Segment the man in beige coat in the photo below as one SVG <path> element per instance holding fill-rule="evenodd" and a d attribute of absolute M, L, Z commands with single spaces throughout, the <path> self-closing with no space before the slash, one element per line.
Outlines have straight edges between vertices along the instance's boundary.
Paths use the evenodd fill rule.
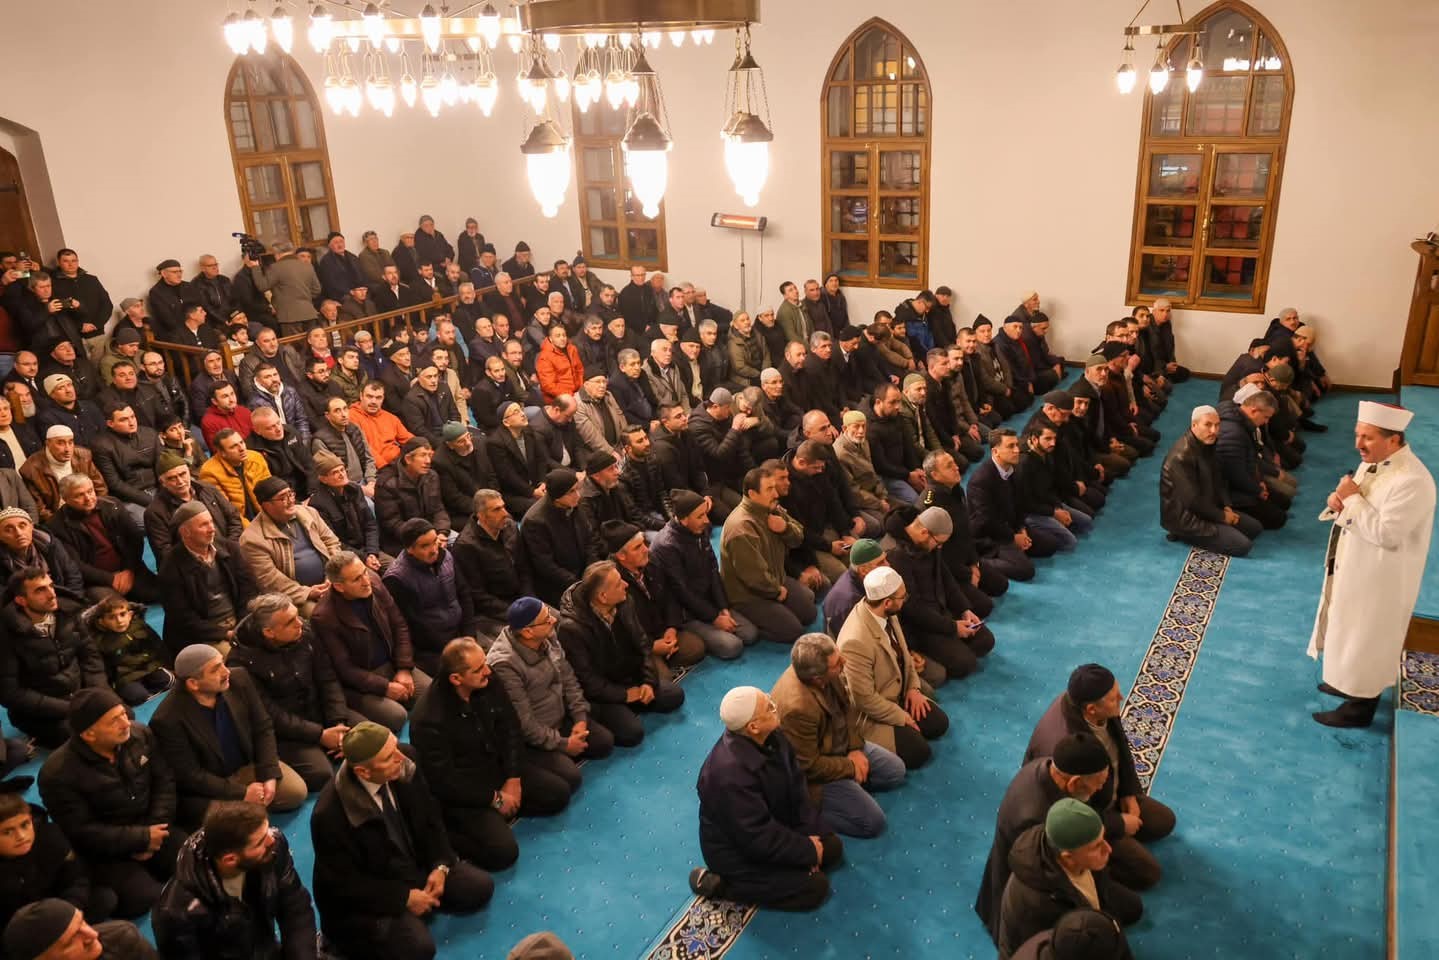
<path fill-rule="evenodd" d="M 303 333 L 319 316 L 313 301 L 322 294 L 322 286 L 312 263 L 295 255 L 295 247 L 286 240 L 274 244 L 271 249 L 277 259 L 269 268 L 262 267 L 257 261 L 245 260 L 258 291 L 270 293 L 270 301 L 280 324 L 282 336 Z"/>
<path fill-rule="evenodd" d="M 255 485 L 255 496 L 261 510 L 239 539 L 242 555 L 248 561 L 262 592 L 281 593 L 293 601 L 303 617 L 309 618 L 316 603 L 330 587 L 324 571 L 329 558 L 343 549 L 338 539 L 318 513 L 310 507 L 297 503 L 294 492 L 284 479 L 269 477 Z"/>
<path fill-rule="evenodd" d="M 838 635 L 838 645 L 851 698 L 861 713 L 861 736 L 897 754 L 909 770 L 925 765 L 932 753 L 927 741 L 941 736 L 948 730 L 948 717 L 940 707 L 924 695 L 897 616 L 909 594 L 903 580 L 893 568 L 886 566 L 872 570 L 864 577 L 865 599 L 853 608 Z"/>

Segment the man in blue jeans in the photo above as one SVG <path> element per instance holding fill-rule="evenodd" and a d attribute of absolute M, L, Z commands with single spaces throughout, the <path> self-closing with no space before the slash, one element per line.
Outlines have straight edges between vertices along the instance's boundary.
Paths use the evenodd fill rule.
<path fill-rule="evenodd" d="M 821 808 L 824 818 L 842 835 L 864 838 L 876 837 L 885 829 L 886 815 L 867 790 L 883 790 L 897 786 L 905 779 L 906 767 L 897 754 L 860 736 L 860 715 L 842 678 L 846 662 L 832 639 L 823 633 L 808 633 L 798 638 L 792 647 L 791 663 L 770 693 L 778 710 L 782 728 L 805 775 L 812 801 Z"/>

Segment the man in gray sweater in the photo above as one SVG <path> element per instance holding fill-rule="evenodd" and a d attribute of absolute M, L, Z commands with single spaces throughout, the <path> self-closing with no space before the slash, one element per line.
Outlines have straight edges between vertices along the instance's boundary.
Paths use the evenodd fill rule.
<path fill-rule="evenodd" d="M 553 639 L 558 620 L 553 610 L 534 596 L 524 596 L 514 601 L 507 610 L 507 624 L 487 651 L 489 664 L 515 708 L 527 747 L 527 760 L 564 779 L 573 794 L 583 779 L 576 760 L 603 758 L 613 752 L 614 736 L 608 729 L 589 718 L 590 707 L 559 643 Z"/>

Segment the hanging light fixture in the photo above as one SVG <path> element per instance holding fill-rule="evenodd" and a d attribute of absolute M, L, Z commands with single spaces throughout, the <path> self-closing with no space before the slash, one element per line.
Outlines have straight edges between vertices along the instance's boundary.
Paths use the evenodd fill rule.
<path fill-rule="evenodd" d="M 1155 62 L 1149 73 L 1149 86 L 1152 94 L 1157 96 L 1167 88 L 1170 76 L 1170 67 L 1161 41 L 1157 48 L 1157 54 Z"/>
<path fill-rule="evenodd" d="M 401 77 L 399 83 L 399 95 L 407 107 L 413 108 L 417 102 L 419 90 L 417 82 L 411 71 L 411 64 L 406 51 L 401 53 Z"/>
<path fill-rule="evenodd" d="M 1133 54 L 1132 42 L 1126 38 L 1123 62 L 1116 72 L 1115 79 L 1118 90 L 1122 94 L 1127 95 L 1135 88 L 1137 79 L 1136 72 L 1132 62 Z"/>
<path fill-rule="evenodd" d="M 501 20 L 493 3 L 486 2 L 478 17 L 478 28 L 481 36 L 490 49 L 494 49 L 497 45 L 500 37 L 501 27 Z"/>
<path fill-rule="evenodd" d="M 285 54 L 292 53 L 294 36 L 294 27 L 293 20 L 288 9 L 282 3 L 277 5 L 271 15 L 269 25 L 271 33 L 276 44 Z"/>
<path fill-rule="evenodd" d="M 672 147 L 672 140 L 667 129 L 667 117 L 658 75 L 648 63 L 642 49 L 631 71 L 632 82 L 636 85 L 635 115 L 621 143 L 632 191 L 641 204 L 643 214 L 650 219 L 657 217 L 667 186 L 668 154 Z"/>
<path fill-rule="evenodd" d="M 441 40 L 442 26 L 440 16 L 432 4 L 427 3 L 421 11 L 419 17 L 422 39 L 428 50 L 433 53 L 439 50 Z"/>
<path fill-rule="evenodd" d="M 570 141 L 552 118 L 540 117 L 521 146 L 521 153 L 526 159 L 527 173 L 532 191 L 545 216 L 551 218 L 557 215 L 559 206 L 563 203 L 570 176 Z"/>
<path fill-rule="evenodd" d="M 366 36 L 374 49 L 379 49 L 383 43 L 387 30 L 383 15 L 376 3 L 370 2 L 364 8 L 361 18 L 364 25 Z"/>
<path fill-rule="evenodd" d="M 311 10 L 307 34 L 310 44 L 316 53 L 325 53 L 329 48 L 332 36 L 332 18 L 329 12 L 320 4 L 316 3 Z"/>
<path fill-rule="evenodd" d="M 757 206 L 760 191 L 766 182 L 769 168 L 769 145 L 773 141 L 764 75 L 751 53 L 749 28 L 747 24 L 744 30 L 736 33 L 737 56 L 729 71 L 726 98 L 726 119 L 721 132 L 724 144 L 726 169 L 736 190 L 747 206 Z"/>
<path fill-rule="evenodd" d="M 237 56 L 243 55 L 249 51 L 249 38 L 247 29 L 239 14 L 232 11 L 226 17 L 223 22 L 223 32 L 226 43 Z"/>
<path fill-rule="evenodd" d="M 443 105 L 443 101 L 440 86 L 440 78 L 435 74 L 433 54 L 422 54 L 422 75 L 418 86 L 420 101 L 432 117 L 437 117 Z"/>
<path fill-rule="evenodd" d="M 1186 83 L 1188 90 L 1192 93 L 1196 91 L 1202 82 L 1204 74 L 1204 66 L 1199 55 L 1199 43 L 1195 40 L 1191 54 L 1186 66 Z"/>
<path fill-rule="evenodd" d="M 336 56 L 326 52 L 325 57 L 325 75 L 322 88 L 325 100 L 333 115 L 338 116 L 343 113 L 345 108 L 343 92 L 341 88 L 339 72 L 336 63 Z"/>

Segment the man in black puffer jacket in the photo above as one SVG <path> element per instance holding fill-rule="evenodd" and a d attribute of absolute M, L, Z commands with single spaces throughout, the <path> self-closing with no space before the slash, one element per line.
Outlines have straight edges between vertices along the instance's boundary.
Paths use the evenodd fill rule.
<path fill-rule="evenodd" d="M 335 773 L 330 757 L 337 754 L 345 731 L 366 718 L 347 707 L 344 694 L 327 655 L 315 648 L 308 625 L 301 619 L 293 602 L 283 594 L 270 593 L 255 598 L 238 627 L 236 641 L 226 658 L 228 665 L 243 667 L 248 673 L 273 724 L 279 757 L 299 773 L 311 792 L 322 789 Z"/>
<path fill-rule="evenodd" d="M 1190 429 L 1176 441 L 1161 466 L 1160 489 L 1160 521 L 1171 539 L 1230 556 L 1246 557 L 1263 528 L 1256 518 L 1233 510 L 1225 481 L 1218 462 L 1215 447 L 1220 425 L 1219 414 L 1208 405 L 1194 408 Z"/>
<path fill-rule="evenodd" d="M 55 748 L 69 736 L 66 722 L 71 698 L 83 687 L 109 687 L 102 657 L 91 640 L 84 634 L 76 617 L 60 609 L 50 574 L 37 567 L 27 567 L 11 575 L 5 593 L 10 599 L 0 614 L 0 628 L 6 640 L 0 644 L 0 705 L 7 707 L 11 723 L 46 747 Z M 39 625 L 52 616 L 53 620 L 43 632 Z"/>
<path fill-rule="evenodd" d="M 205 957 L 214 960 L 306 960 L 317 956 L 315 918 L 310 896 L 296 871 L 285 835 L 271 827 L 264 805 L 234 801 L 214 803 L 207 812 L 202 829 L 191 836 L 180 852 L 174 874 L 152 912 L 154 935 L 163 957 Z M 238 897 L 230 894 L 232 886 L 240 891 Z"/>
<path fill-rule="evenodd" d="M 587 567 L 581 580 L 566 590 L 561 602 L 557 636 L 589 703 L 592 717 L 612 732 L 617 745 L 634 746 L 643 740 L 644 730 L 636 711 L 671 712 L 685 701 L 682 688 L 660 678 L 647 639 L 628 599 L 628 587 L 613 561 L 600 561 Z"/>

